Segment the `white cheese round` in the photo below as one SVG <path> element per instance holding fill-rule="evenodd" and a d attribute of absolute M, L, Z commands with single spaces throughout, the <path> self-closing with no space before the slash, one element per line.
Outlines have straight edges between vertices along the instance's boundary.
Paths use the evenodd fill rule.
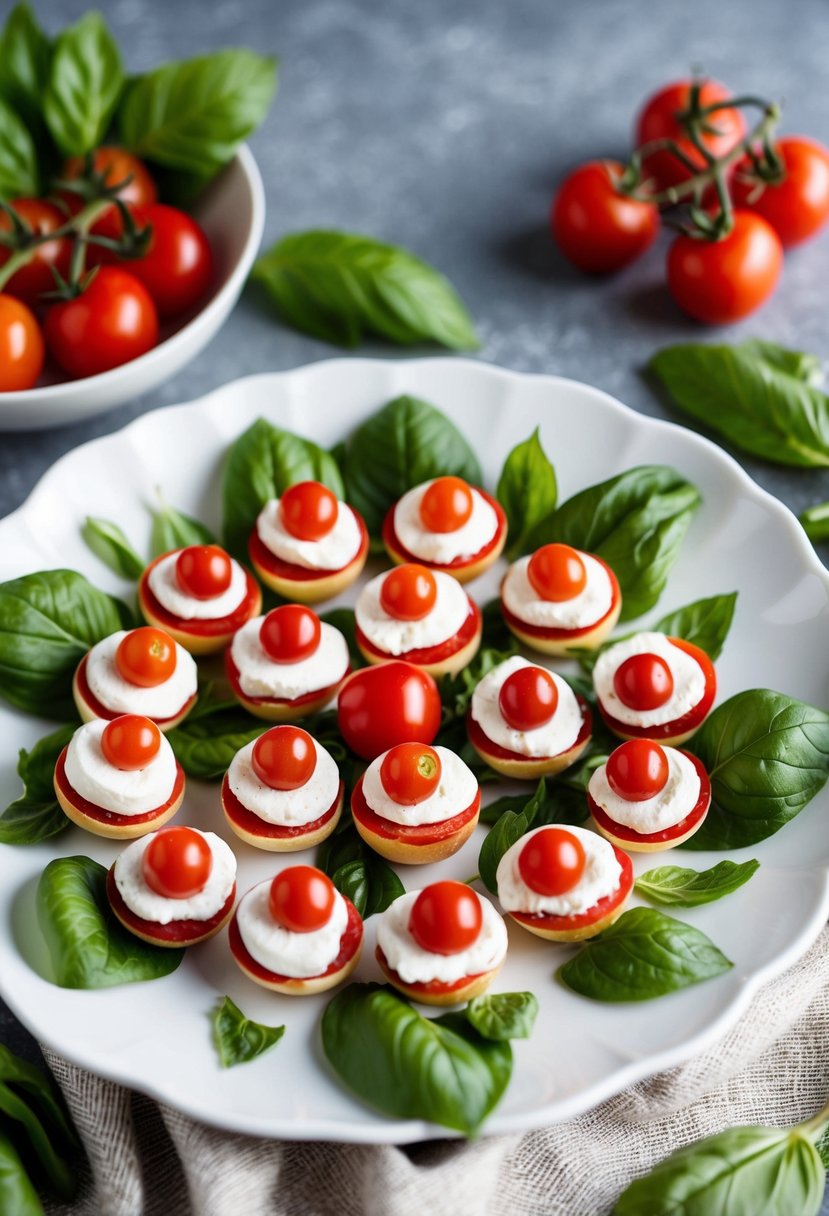
<path fill-rule="evenodd" d="M 621 641 L 601 652 L 594 667 L 593 679 L 597 697 L 605 711 L 623 724 L 643 729 L 668 723 L 683 716 L 700 703 L 705 693 L 705 676 L 696 660 L 671 642 L 665 634 L 654 632 L 643 632 Z M 673 681 L 673 693 L 663 705 L 651 710 L 638 710 L 625 705 L 618 696 L 614 687 L 615 672 L 630 656 L 651 653 L 662 658 L 669 667 Z"/>
<path fill-rule="evenodd" d="M 700 796 L 701 783 L 697 770 L 689 758 L 676 748 L 664 747 L 669 769 L 667 783 L 657 795 L 643 801 L 632 801 L 621 798 L 609 786 L 605 764 L 596 769 L 591 776 L 588 787 L 591 797 L 613 821 L 642 834 L 650 834 L 668 829 L 679 823 L 692 811 Z"/>
<path fill-rule="evenodd" d="M 541 666 L 518 656 L 513 656 L 497 666 L 481 680 L 474 691 L 471 703 L 471 715 L 488 738 L 500 746 L 529 758 L 553 757 L 567 751 L 574 745 L 583 727 L 583 715 L 575 694 L 568 684 L 554 672 L 550 672 L 558 693 L 557 707 L 550 721 L 542 726 L 526 731 L 516 730 L 505 721 L 499 705 L 500 691 L 509 676 L 521 668 Z"/>
<path fill-rule="evenodd" d="M 408 927 L 413 906 L 421 891 L 412 891 L 398 897 L 381 915 L 377 924 L 377 942 L 390 966 L 406 984 L 434 982 L 453 983 L 465 977 L 477 975 L 499 967 L 506 955 L 508 941 L 505 923 L 493 905 L 486 899 L 476 894 L 481 906 L 482 924 L 477 940 L 468 948 L 455 954 L 444 955 L 425 950 L 416 942 Z"/>
<path fill-rule="evenodd" d="M 578 551 L 585 568 L 586 584 L 582 591 L 571 599 L 563 601 L 546 601 L 540 597 L 530 581 L 528 572 L 531 556 L 522 557 L 511 565 L 504 579 L 501 590 L 503 604 L 510 613 L 523 622 L 538 627 L 560 629 L 584 629 L 596 624 L 610 611 L 613 597 L 613 587 L 606 568 L 591 555 Z"/>
<path fill-rule="evenodd" d="M 446 748 L 437 745 L 435 749 L 441 762 L 441 774 L 438 786 L 432 794 L 421 802 L 411 806 L 402 805 L 394 801 L 386 792 L 381 779 L 381 768 L 385 753 L 371 762 L 363 776 L 363 794 L 368 805 L 379 817 L 404 826 L 417 826 L 442 822 L 457 816 L 470 807 L 477 795 L 479 789 L 477 779 L 470 769 L 457 754 Z"/>
<path fill-rule="evenodd" d="M 291 700 L 339 683 L 344 678 L 349 666 L 349 654 L 347 644 L 341 632 L 325 622 L 321 623 L 319 646 L 311 656 L 294 663 L 275 663 L 267 653 L 260 642 L 260 630 L 264 617 L 259 616 L 250 620 L 235 633 L 231 645 L 231 657 L 239 673 L 239 682 L 242 692 L 247 696 Z"/>
<path fill-rule="evenodd" d="M 269 909 L 269 898 L 271 883 L 270 879 L 253 887 L 240 901 L 236 914 L 238 928 L 245 947 L 257 963 L 275 974 L 298 979 L 314 977 L 323 974 L 339 955 L 341 939 L 348 924 L 348 908 L 341 894 L 335 891 L 335 901 L 329 921 L 321 929 L 301 934 L 284 928 L 274 921 Z"/>
<path fill-rule="evenodd" d="M 65 763 L 66 778 L 73 790 L 90 802 L 108 811 L 125 816 L 141 815 L 161 807 L 171 798 L 177 775 L 177 766 L 170 742 L 161 733 L 159 751 L 145 768 L 131 771 L 115 768 L 104 756 L 100 741 L 109 722 L 97 718 L 79 727 L 68 744 Z"/>
<path fill-rule="evenodd" d="M 358 554 L 362 539 L 361 531 L 353 510 L 344 502 L 338 501 L 338 514 L 332 530 L 319 540 L 303 540 L 292 535 L 285 527 L 281 518 L 279 498 L 268 500 L 256 520 L 256 531 L 263 545 L 280 560 L 311 570 L 340 570 L 349 564 Z"/>
<path fill-rule="evenodd" d="M 124 902 L 133 914 L 143 919 L 164 925 L 181 920 L 207 921 L 221 911 L 229 897 L 236 878 L 236 857 L 223 839 L 211 832 L 198 832 L 209 843 L 212 859 L 212 867 L 205 886 L 193 896 L 180 899 L 166 897 L 155 892 L 147 883 L 143 873 L 143 856 L 157 833 L 153 832 L 132 842 L 117 858 L 114 868 L 114 877 L 117 888 Z"/>
<path fill-rule="evenodd" d="M 303 826 L 320 818 L 333 806 L 338 794 L 340 778 L 336 763 L 324 747 L 313 740 L 316 753 L 315 768 L 306 784 L 294 790 L 276 790 L 262 783 L 253 769 L 252 758 L 255 741 L 237 751 L 228 769 L 228 782 L 231 790 L 244 807 L 267 823 L 283 827 Z"/>
<path fill-rule="evenodd" d="M 175 667 L 170 677 L 154 687 L 143 687 L 132 684 L 122 676 L 117 666 L 115 656 L 121 640 L 127 635 L 127 631 L 119 631 L 98 642 L 88 653 L 85 671 L 91 692 L 106 708 L 118 714 L 129 713 L 142 715 L 157 720 L 174 718 L 197 691 L 198 672 L 195 660 L 183 647 L 175 643 Z"/>
<path fill-rule="evenodd" d="M 438 564 L 445 565 L 459 558 L 472 558 L 487 546 L 494 538 L 498 529 L 498 518 L 493 508 L 476 489 L 470 487 L 473 505 L 470 517 L 462 526 L 454 531 L 444 533 L 432 532 L 426 529 L 420 517 L 420 506 L 425 493 L 432 483 L 432 479 L 414 488 L 403 495 L 394 508 L 394 531 L 402 546 L 417 558 Z"/>
<path fill-rule="evenodd" d="M 565 830 L 579 840 L 585 851 L 585 868 L 580 880 L 570 891 L 557 895 L 544 895 L 535 891 L 524 882 L 519 869 L 519 857 L 529 841 L 539 832 L 544 831 L 544 826 L 526 833 L 504 853 L 497 867 L 496 878 L 499 902 L 506 911 L 557 916 L 572 916 L 584 914 L 602 899 L 616 892 L 620 884 L 622 869 L 611 844 L 595 832 L 568 825 Z"/>
<path fill-rule="evenodd" d="M 399 656 L 411 651 L 440 645 L 452 638 L 460 631 L 472 611 L 469 599 L 461 584 L 451 576 L 437 570 L 434 574 L 437 594 L 435 604 L 426 616 L 419 620 L 405 621 L 390 616 L 381 605 L 382 586 L 391 572 L 387 572 L 373 579 L 363 587 L 355 607 L 356 623 L 368 640 L 379 649 L 390 655 Z"/>
<path fill-rule="evenodd" d="M 151 570 L 148 576 L 148 585 L 154 596 L 166 611 L 182 620 L 217 620 L 231 615 L 243 602 L 247 594 L 248 586 L 246 573 L 239 563 L 231 558 L 231 581 L 227 590 L 212 598 L 201 600 L 187 594 L 179 584 L 176 571 L 176 563 L 181 550 L 177 550 L 163 557 Z"/>

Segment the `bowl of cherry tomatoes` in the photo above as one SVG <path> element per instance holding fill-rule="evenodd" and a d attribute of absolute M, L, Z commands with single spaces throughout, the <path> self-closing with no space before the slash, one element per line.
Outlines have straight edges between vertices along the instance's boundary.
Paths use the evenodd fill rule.
<path fill-rule="evenodd" d="M 13 200 L 0 210 L 0 430 L 40 429 L 75 422 L 107 410 L 149 391 L 178 372 L 208 344 L 229 315 L 243 287 L 261 242 L 265 211 L 263 182 L 251 151 L 245 146 L 186 210 L 159 201 L 157 186 L 148 167 L 120 148 L 101 148 L 84 162 L 66 163 L 61 179 L 47 198 Z"/>

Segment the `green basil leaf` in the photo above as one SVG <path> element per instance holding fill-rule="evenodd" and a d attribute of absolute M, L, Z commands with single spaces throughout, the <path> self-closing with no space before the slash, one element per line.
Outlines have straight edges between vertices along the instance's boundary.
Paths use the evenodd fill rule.
<path fill-rule="evenodd" d="M 497 897 L 497 870 L 499 862 L 508 849 L 530 829 L 530 820 L 525 810 L 519 811 L 506 810 L 485 837 L 480 850 L 478 862 L 478 871 L 481 879 L 489 891 Z"/>
<path fill-rule="evenodd" d="M 773 834 L 795 817 L 824 785 L 829 774 L 829 713 L 765 688 L 740 692 L 715 709 L 694 737 L 690 747 L 704 764 L 712 784 L 712 806 L 700 830 L 681 847 L 692 849 L 729 849 L 750 846 Z"/>
<path fill-rule="evenodd" d="M 262 285 L 285 322 L 324 341 L 348 347 L 356 346 L 367 332 L 401 345 L 432 340 L 452 349 L 471 349 L 478 345 L 468 313 L 449 282 L 432 267 L 404 249 L 364 236 L 336 231 L 314 230 L 285 236 L 256 261 L 251 277 Z"/>
<path fill-rule="evenodd" d="M 117 116 L 122 143 L 139 157 L 200 176 L 204 181 L 232 159 L 239 145 L 257 128 L 266 115 L 276 87 L 276 60 L 245 49 L 231 49 L 161 66 L 131 82 Z"/>
<path fill-rule="evenodd" d="M 37 155 L 34 143 L 24 124 L 17 115 L 4 101 L 0 100 L 0 200 L 12 200 L 20 196 L 36 197 L 40 189 Z"/>
<path fill-rule="evenodd" d="M 466 439 L 448 418 L 428 402 L 409 396 L 401 396 L 388 403 L 358 428 L 348 444 L 344 472 L 348 501 L 361 513 L 372 536 L 378 538 L 386 512 L 405 492 L 421 483 L 439 476 L 456 475 L 475 485 L 481 485 L 482 475 L 478 461 Z"/>
<path fill-rule="evenodd" d="M 815 1146 L 823 1164 L 825 1169 L 829 1170 L 829 1126 L 825 1126 L 815 1143 Z"/>
<path fill-rule="evenodd" d="M 138 938 L 123 928 L 110 909 L 106 893 L 106 868 L 87 856 L 59 857 L 46 866 L 39 881 L 37 891 L 37 917 L 50 954 L 55 983 L 64 988 L 97 989 L 158 978 L 169 974 L 177 968 L 184 955 L 184 950 L 154 946 Z"/>
<path fill-rule="evenodd" d="M 260 510 L 268 500 L 281 495 L 290 485 L 303 480 L 317 480 L 326 485 L 341 499 L 345 496 L 342 478 L 338 467 L 332 456 L 313 442 L 274 426 L 261 417 L 245 431 L 231 448 L 223 478 L 224 537 L 227 547 L 237 556 L 246 559 L 248 539 Z"/>
<path fill-rule="evenodd" d="M 405 888 L 394 870 L 383 860 L 367 854 L 363 859 L 351 861 L 338 867 L 331 876 L 334 886 L 351 901 L 364 919 L 376 913 L 386 910 L 397 898 L 405 893 Z"/>
<path fill-rule="evenodd" d="M 47 718 L 70 720 L 77 718 L 71 694 L 73 671 L 92 645 L 115 632 L 133 625 L 133 617 L 126 605 L 93 587 L 82 575 L 70 570 L 50 570 L 24 576 L 0 585 L 0 694 L 18 708 Z"/>
<path fill-rule="evenodd" d="M 174 509 L 165 503 L 161 508 L 153 512 L 151 536 L 151 546 L 152 556 L 156 557 L 176 549 L 196 545 L 211 544 L 215 543 L 215 538 L 210 530 L 199 521 Z"/>
<path fill-rule="evenodd" d="M 0 1127 L 0 1211 L 18 1216 L 43 1216 L 44 1209 L 13 1143 Z"/>
<path fill-rule="evenodd" d="M 800 522 L 810 540 L 814 543 L 819 543 L 829 540 L 829 502 L 824 502 L 804 510 L 798 517 Z"/>
<path fill-rule="evenodd" d="M 527 551 L 526 542 L 533 529 L 549 516 L 555 510 L 557 499 L 557 481 L 554 467 L 546 455 L 540 442 L 539 431 L 537 426 L 529 439 L 517 445 L 507 457 L 496 488 L 496 496 L 507 514 L 509 543 L 506 555 L 512 559 Z"/>
<path fill-rule="evenodd" d="M 327 1060 L 344 1084 L 367 1103 L 392 1117 L 427 1120 L 472 1136 L 500 1099 L 511 1077 L 512 1055 L 509 1044 L 483 1039 L 462 1014 L 449 1014 L 433 1020 L 425 1017 L 387 987 L 371 984 L 351 984 L 329 1001 L 322 1018 L 322 1043 Z"/>
<path fill-rule="evenodd" d="M 0 76 L 0 96 L 24 121 L 30 131 L 39 133 L 42 124 L 41 105 L 50 74 L 52 53 L 51 43 L 39 25 L 30 4 L 23 2 L 16 5 L 10 12 L 0 38 L 0 62 L 2 69 Z"/>
<path fill-rule="evenodd" d="M 647 368 L 658 377 L 680 409 L 744 451 L 775 463 L 805 467 L 829 467 L 829 398 L 802 378 L 783 369 L 779 359 L 774 362 L 759 356 L 756 348 L 688 344 L 665 348 L 652 358 Z"/>
<path fill-rule="evenodd" d="M 481 607 L 482 621 L 482 648 L 498 650 L 509 652 L 515 641 L 514 636 L 507 627 L 502 614 L 500 599 L 496 598 L 489 601 Z"/>
<path fill-rule="evenodd" d="M 724 973 L 733 965 L 702 931 L 653 909 L 638 907 L 626 912 L 612 925 L 582 947 L 577 954 L 558 969 L 557 975 L 572 990 L 591 999 L 608 1002 L 628 1002 L 652 999 Z"/>
<path fill-rule="evenodd" d="M 508 1041 L 512 1039 L 526 1039 L 530 1037 L 539 1009 L 537 998 L 531 992 L 516 992 L 480 996 L 472 999 L 463 1012 L 469 1022 L 484 1038 L 496 1041 Z"/>
<path fill-rule="evenodd" d="M 61 152 L 68 156 L 83 156 L 102 143 L 121 94 L 125 79 L 119 50 L 101 14 L 88 11 L 76 24 L 64 30 L 56 40 L 48 85 L 43 100 L 44 112 L 49 129 Z"/>
<path fill-rule="evenodd" d="M 691 642 L 706 652 L 711 660 L 715 661 L 720 655 L 731 625 L 737 600 L 737 591 L 698 600 L 661 618 L 654 627 L 656 631 Z"/>
<path fill-rule="evenodd" d="M 218 781 L 222 779 L 236 752 L 254 740 L 268 728 L 268 723 L 254 718 L 235 703 L 225 708 L 216 707 L 196 713 L 198 707 L 178 726 L 168 732 L 167 737 L 175 755 L 188 777 L 206 781 Z"/>
<path fill-rule="evenodd" d="M 614 1209 L 615 1216 L 760 1216 L 818 1216 L 825 1187 L 825 1171 L 815 1146 L 795 1129 L 791 1131 L 751 1126 L 730 1129 L 699 1141 L 672 1154 L 645 1177 L 635 1181 L 622 1193 Z"/>
<path fill-rule="evenodd" d="M 7 1084 L 0 1082 L 0 1118 L 8 1125 L 8 1120 L 20 1125 L 51 1189 L 61 1198 L 67 1201 L 73 1198 L 77 1190 L 75 1172 L 54 1147 L 49 1133 L 34 1110 Z"/>
<path fill-rule="evenodd" d="M 669 865 L 654 868 L 640 875 L 635 881 L 635 891 L 651 902 L 665 906 L 693 907 L 715 901 L 736 890 L 747 882 L 759 867 L 759 862 L 752 859 L 740 864 L 725 860 L 704 871 Z"/>
<path fill-rule="evenodd" d="M 579 824 L 587 818 L 588 812 L 584 791 L 590 776 L 586 773 L 575 780 L 572 787 L 565 786 L 561 780 L 541 778 L 534 792 L 528 799 L 526 795 L 506 795 L 482 809 L 481 823 L 495 823 L 484 840 L 479 855 L 479 875 L 489 890 L 497 895 L 497 867 L 503 855 L 515 842 L 532 829 L 553 824 Z M 603 758 L 597 757 L 595 763 L 600 763 Z"/>
<path fill-rule="evenodd" d="M 528 800 L 525 793 L 511 795 L 504 795 L 481 807 L 479 822 L 484 825 L 494 825 L 505 812 L 521 813 Z"/>
<path fill-rule="evenodd" d="M 464 717 L 469 707 L 476 687 L 484 677 L 517 652 L 518 648 L 516 640 L 511 638 L 505 650 L 481 649 L 466 667 L 454 676 L 444 676 L 440 682 L 440 692 L 444 708 L 452 717 Z"/>
<path fill-rule="evenodd" d="M 776 343 L 761 339 L 749 339 L 738 345 L 741 350 L 766 362 L 771 366 L 810 385 L 820 385 L 823 379 L 823 370 L 821 360 L 815 355 L 785 348 Z"/>
<path fill-rule="evenodd" d="M 433 742 L 435 746 L 445 747 L 457 753 L 463 761 L 473 772 L 480 784 L 500 782 L 504 779 L 488 766 L 473 748 L 468 738 L 465 718 L 455 718 L 448 716 Z"/>
<path fill-rule="evenodd" d="M 75 1149 L 80 1143 L 69 1121 L 60 1092 L 48 1072 L 15 1055 L 5 1046 L 0 1043 L 0 1081 L 8 1085 L 16 1092 L 21 1091 L 40 1119 L 48 1125 L 50 1134 L 68 1148 Z"/>
<path fill-rule="evenodd" d="M 271 1027 L 248 1019 L 227 995 L 218 1000 L 211 1014 L 213 1039 L 222 1067 L 227 1068 L 250 1061 L 264 1053 L 281 1039 L 285 1032 L 286 1026 Z"/>
<path fill-rule="evenodd" d="M 141 576 L 146 564 L 140 556 L 136 553 L 122 529 L 116 524 L 108 520 L 87 516 L 81 531 L 83 539 L 92 552 L 117 574 L 125 579 L 136 580 Z"/>
<path fill-rule="evenodd" d="M 320 620 L 331 625 L 343 634 L 348 646 L 351 668 L 355 670 L 367 666 L 366 662 L 356 643 L 356 620 L 354 608 L 339 607 L 320 614 Z"/>
<path fill-rule="evenodd" d="M 576 494 L 533 530 L 526 547 L 531 551 L 549 542 L 562 542 L 598 555 L 610 565 L 619 580 L 623 599 L 620 620 L 636 618 L 654 606 L 662 592 L 693 515 L 701 500 L 698 489 L 667 466 L 640 466 Z"/>
<path fill-rule="evenodd" d="M 24 784 L 24 793 L 8 806 L 0 817 L 0 843 L 17 845 L 34 844 L 58 834 L 69 825 L 69 821 L 57 801 L 53 783 L 54 770 L 59 754 L 68 743 L 77 728 L 73 725 L 62 728 L 39 741 L 30 752 L 20 751 L 17 770 Z"/>

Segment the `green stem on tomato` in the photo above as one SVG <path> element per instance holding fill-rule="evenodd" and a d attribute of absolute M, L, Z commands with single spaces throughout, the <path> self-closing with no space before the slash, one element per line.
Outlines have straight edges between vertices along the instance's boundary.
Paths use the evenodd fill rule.
<path fill-rule="evenodd" d="M 111 204 L 110 200 L 96 199 L 89 203 L 76 215 L 60 227 L 47 233 L 34 233 L 24 248 L 16 250 L 0 270 L 0 292 L 2 292 L 9 281 L 17 271 L 32 261 L 39 246 L 46 243 L 68 237 L 74 239 L 76 246 L 86 247 L 85 237 L 91 227 L 100 216 Z M 75 251 L 73 251 L 71 281 L 75 282 Z M 81 272 L 83 268 L 83 260 L 81 260 Z"/>

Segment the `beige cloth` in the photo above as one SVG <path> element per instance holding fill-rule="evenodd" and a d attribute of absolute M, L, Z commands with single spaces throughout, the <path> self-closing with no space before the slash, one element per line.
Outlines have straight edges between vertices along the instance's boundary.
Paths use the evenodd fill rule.
<path fill-rule="evenodd" d="M 599 1216 L 610 1211 L 624 1185 L 679 1146 L 732 1125 L 759 1123 L 787 1125 L 814 1114 L 829 1098 L 829 928 L 804 958 L 759 994 L 742 1020 L 718 1045 L 688 1063 L 636 1085 L 582 1117 L 522 1136 L 484 1138 L 475 1143 L 438 1141 L 405 1149 L 386 1146 L 272 1142 L 218 1132 L 82 1071 L 46 1051 L 46 1056 L 65 1094 L 89 1156 L 91 1170 L 70 1216 L 421 1216 Z M 49 1212 L 69 1216 L 69 1209 L 54 1206 Z"/>

